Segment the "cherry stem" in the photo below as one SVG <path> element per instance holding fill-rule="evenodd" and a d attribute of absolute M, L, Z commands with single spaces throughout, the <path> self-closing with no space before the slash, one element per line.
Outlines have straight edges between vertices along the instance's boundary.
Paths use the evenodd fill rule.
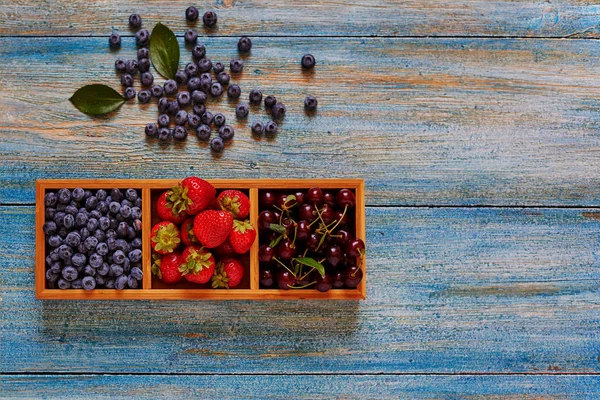
<path fill-rule="evenodd" d="M 289 285 L 287 286 L 291 289 L 300 289 L 305 288 L 316 283 L 316 281 L 314 281 L 307 284 L 308 285 L 300 286 L 289 286 Z"/>
<path fill-rule="evenodd" d="M 308 226 L 309 228 L 313 225 L 318 221 L 320 220 L 318 219 L 314 219 Z"/>
<path fill-rule="evenodd" d="M 286 269 L 293 275 L 296 276 L 296 274 L 290 270 L 287 266 L 278 259 L 275 257 L 272 258 L 274 259 Z"/>
<path fill-rule="evenodd" d="M 294 233 L 294 237 L 292 243 L 293 246 L 295 244 L 295 242 L 297 235 L 297 223 L 295 226 Z"/>
<path fill-rule="evenodd" d="M 312 267 L 307 273 L 300 278 L 300 280 L 304 279 L 307 276 L 316 268 Z"/>
<path fill-rule="evenodd" d="M 344 209 L 343 213 L 336 225 L 331 229 L 331 231 L 335 230 L 339 224 L 343 219 L 344 218 L 348 208 L 348 205 L 346 205 Z"/>

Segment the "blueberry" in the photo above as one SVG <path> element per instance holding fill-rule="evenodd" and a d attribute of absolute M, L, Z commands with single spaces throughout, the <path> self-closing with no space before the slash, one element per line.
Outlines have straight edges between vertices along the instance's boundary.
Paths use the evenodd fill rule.
<path fill-rule="evenodd" d="M 78 247 L 82 240 L 80 234 L 77 232 L 70 232 L 65 239 L 65 243 L 69 246 L 74 247 Z"/>
<path fill-rule="evenodd" d="M 206 72 L 210 71 L 212 67 L 212 63 L 210 59 L 206 58 L 202 58 L 197 62 L 198 70 L 201 72 Z"/>
<path fill-rule="evenodd" d="M 79 212 L 79 208 L 72 205 L 67 205 L 65 209 L 65 213 L 70 214 L 73 216 L 76 216 Z"/>
<path fill-rule="evenodd" d="M 121 45 L 121 39 L 119 34 L 113 32 L 109 37 L 109 46 L 112 48 L 119 48 Z"/>
<path fill-rule="evenodd" d="M 308 96 L 305 98 L 304 105 L 305 109 L 309 111 L 313 111 L 316 110 L 318 102 L 316 98 L 313 96 Z"/>
<path fill-rule="evenodd" d="M 172 136 L 172 133 L 170 129 L 168 128 L 160 128 L 159 131 L 158 137 L 159 141 L 164 142 L 166 142 L 170 140 Z"/>
<path fill-rule="evenodd" d="M 176 72 L 174 79 L 178 85 L 186 85 L 189 79 L 187 72 L 183 70 L 180 70 Z"/>
<path fill-rule="evenodd" d="M 194 90 L 191 94 L 191 99 L 194 104 L 204 104 L 206 101 L 206 94 L 202 91 L 198 90 Z"/>
<path fill-rule="evenodd" d="M 149 43 L 150 35 L 149 31 L 145 29 L 142 29 L 137 32 L 135 36 L 136 36 L 136 43 L 141 46 L 145 46 Z"/>
<path fill-rule="evenodd" d="M 242 60 L 238 59 L 232 59 L 230 62 L 230 71 L 233 73 L 238 73 L 242 72 L 243 68 L 244 65 Z"/>
<path fill-rule="evenodd" d="M 204 92 L 206 93 L 210 93 L 212 82 L 213 84 L 212 77 L 207 73 L 203 73 L 200 77 L 200 85 L 199 89 Z"/>
<path fill-rule="evenodd" d="M 64 218 L 66 214 L 62 211 L 57 211 L 59 212 L 56 212 L 53 220 L 56 224 L 58 228 L 60 228 L 64 226 L 63 221 L 64 223 Z"/>
<path fill-rule="evenodd" d="M 66 214 L 63 220 L 63 225 L 66 229 L 70 229 L 74 227 L 75 223 L 75 219 L 73 215 L 71 214 Z"/>
<path fill-rule="evenodd" d="M 264 125 L 263 123 L 259 121 L 254 121 L 251 127 L 251 129 L 252 133 L 256 135 L 262 135 L 264 131 Z"/>
<path fill-rule="evenodd" d="M 120 81 L 122 85 L 126 87 L 130 87 L 133 86 L 133 79 L 132 75 L 128 74 L 129 73 L 125 73 L 121 75 Z"/>
<path fill-rule="evenodd" d="M 86 199 L 94 194 L 93 193 L 91 190 L 85 190 L 85 194 L 84 198 Z"/>
<path fill-rule="evenodd" d="M 219 113 L 218 113 L 213 116 L 213 122 L 215 125 L 215 126 L 219 127 L 225 124 L 226 120 L 225 116 L 223 114 Z"/>
<path fill-rule="evenodd" d="M 118 226 L 119 221 L 117 221 L 117 219 L 113 217 L 111 217 L 110 220 L 110 228 L 114 230 L 116 230 Z"/>
<path fill-rule="evenodd" d="M 226 141 L 232 139 L 234 136 L 234 128 L 229 125 L 224 125 L 220 127 L 219 131 L 219 135 L 222 139 Z"/>
<path fill-rule="evenodd" d="M 63 290 L 68 289 L 71 287 L 71 282 L 68 281 L 61 278 L 61 279 L 58 280 L 57 285 L 59 288 Z"/>
<path fill-rule="evenodd" d="M 77 248 L 77 250 L 78 252 L 83 254 L 88 253 L 88 251 L 87 247 L 86 247 L 84 242 L 81 242 Z"/>
<path fill-rule="evenodd" d="M 96 229 L 93 234 L 94 237 L 100 242 L 105 242 L 107 237 L 105 232 L 99 229 Z"/>
<path fill-rule="evenodd" d="M 188 29 L 184 34 L 184 41 L 189 44 L 193 44 L 197 42 L 198 34 L 195 30 L 191 29 Z"/>
<path fill-rule="evenodd" d="M 173 115 L 175 115 L 180 109 L 179 105 L 177 100 L 170 101 L 167 109 L 168 114 Z"/>
<path fill-rule="evenodd" d="M 91 276 L 87 276 L 82 279 L 82 287 L 86 290 L 93 290 L 96 286 L 96 280 Z"/>
<path fill-rule="evenodd" d="M 129 86 L 130 87 L 126 87 L 124 93 L 124 97 L 128 100 L 130 100 L 136 97 L 136 91 L 133 87 Z"/>
<path fill-rule="evenodd" d="M 197 8 L 193 6 L 191 6 L 187 8 L 185 12 L 185 16 L 188 21 L 193 22 L 197 20 L 199 16 L 199 12 Z"/>
<path fill-rule="evenodd" d="M 184 69 L 184 70 L 188 77 L 190 77 L 197 76 L 199 71 L 197 66 L 196 63 L 192 62 L 191 62 L 187 64 L 186 65 Z"/>
<path fill-rule="evenodd" d="M 256 105 L 261 103 L 262 98 L 262 93 L 261 91 L 257 89 L 253 89 L 249 94 L 249 102 Z"/>
<path fill-rule="evenodd" d="M 109 206 L 109 209 L 112 214 L 116 214 L 120 211 L 121 205 L 120 203 L 116 201 L 112 201 Z"/>
<path fill-rule="evenodd" d="M 105 284 L 105 280 L 106 281 L 104 277 L 97 274 L 94 278 L 95 278 L 97 286 L 101 286 Z"/>
<path fill-rule="evenodd" d="M 59 278 L 59 277 L 58 273 L 56 273 L 49 269 L 48 271 L 47 269 L 45 276 L 47 281 L 52 282 L 56 282 Z"/>
<path fill-rule="evenodd" d="M 53 221 L 47 221 L 43 226 L 43 230 L 46 235 L 53 235 L 57 230 L 58 229 L 55 222 Z"/>
<path fill-rule="evenodd" d="M 104 261 L 102 256 L 96 253 L 92 253 L 89 257 L 89 263 L 93 268 L 97 268 L 101 266 L 102 265 Z"/>
<path fill-rule="evenodd" d="M 213 120 L 213 114 L 208 111 L 207 111 L 202 114 L 201 119 L 203 124 L 211 126 L 210 125 L 212 124 Z"/>
<path fill-rule="evenodd" d="M 89 275 L 87 276 L 92 276 L 96 275 L 96 269 L 95 269 L 90 265 L 86 265 L 84 269 L 84 274 Z"/>
<path fill-rule="evenodd" d="M 140 207 L 140 209 L 142 205 L 142 201 L 141 197 L 138 197 L 133 204 L 134 207 Z"/>
<path fill-rule="evenodd" d="M 138 197 L 138 193 L 135 189 L 131 188 L 130 188 L 126 190 L 125 195 L 126 200 L 127 200 L 131 202 L 135 202 L 135 201 Z"/>
<path fill-rule="evenodd" d="M 58 233 L 62 238 L 66 238 L 66 237 L 69 232 L 69 230 L 63 226 L 59 229 Z"/>
<path fill-rule="evenodd" d="M 216 82 L 213 82 L 210 88 L 210 92 L 212 96 L 217 97 L 222 95 L 223 91 L 223 87 L 220 83 Z"/>
<path fill-rule="evenodd" d="M 150 137 L 156 137 L 158 134 L 158 126 L 154 123 L 148 123 L 145 128 L 145 134 Z"/>
<path fill-rule="evenodd" d="M 98 228 L 98 224 L 99 226 L 98 220 L 95 218 L 89 218 L 87 222 L 87 229 L 90 231 L 96 231 Z M 76 218 L 76 223 L 77 221 L 77 216 Z"/>
<path fill-rule="evenodd" d="M 189 79 L 187 85 L 189 90 L 192 91 L 198 90 L 200 88 L 201 84 L 200 78 L 196 77 L 193 77 Z"/>
<path fill-rule="evenodd" d="M 127 284 L 129 288 L 134 289 L 138 288 L 138 281 L 130 275 L 127 280 Z"/>
<path fill-rule="evenodd" d="M 135 219 L 132 224 L 131 226 L 134 230 L 134 232 L 141 232 L 142 230 L 142 223 L 140 219 Z M 132 238 L 131 236 L 131 239 L 134 239 L 137 235 L 138 234 L 134 234 Z"/>
<path fill-rule="evenodd" d="M 82 227 L 79 232 L 80 238 L 81 236 L 81 241 L 85 241 L 85 239 L 86 239 L 90 236 L 90 232 L 89 231 L 86 225 L 86 227 Z"/>
<path fill-rule="evenodd" d="M 68 204 L 58 203 L 56 206 L 56 210 L 59 211 L 64 212 L 67 205 Z"/>
<path fill-rule="evenodd" d="M 123 275 L 121 275 L 115 280 L 114 284 L 114 288 L 118 290 L 122 290 L 126 288 L 127 286 L 128 280 L 127 276 Z"/>
<path fill-rule="evenodd" d="M 202 44 L 198 44 L 193 48 L 192 52 L 192 56 L 196 59 L 201 59 L 205 57 L 206 53 L 206 49 L 204 45 Z"/>
<path fill-rule="evenodd" d="M 140 268 L 136 267 L 132 267 L 130 271 L 130 277 L 132 277 L 137 280 L 141 280 L 143 276 L 142 270 Z M 141 251 L 140 253 L 140 258 L 141 256 Z"/>
<path fill-rule="evenodd" d="M 130 27 L 135 28 L 139 28 L 142 24 L 142 20 L 139 14 L 131 14 L 129 17 L 129 23 Z"/>
<path fill-rule="evenodd" d="M 128 256 L 131 262 L 137 262 L 141 261 L 142 255 L 142 254 L 141 250 L 137 249 L 130 251 L 128 255 Z M 137 279 L 141 279 L 141 276 L 140 278 Z"/>
<path fill-rule="evenodd" d="M 64 279 L 70 282 L 78 278 L 78 272 L 75 268 L 71 266 L 68 266 L 63 269 L 61 274 Z"/>
<path fill-rule="evenodd" d="M 161 98 L 163 94 L 163 88 L 159 85 L 153 85 L 150 90 L 153 97 L 157 98 Z"/>
<path fill-rule="evenodd" d="M 149 102 L 151 98 L 151 94 L 149 90 L 140 90 L 137 97 L 139 102 L 143 104 L 145 104 Z"/>
<path fill-rule="evenodd" d="M 196 130 L 197 137 L 201 140 L 207 141 L 210 138 L 211 134 L 211 129 L 209 125 L 203 124 L 201 126 L 200 124 Z"/>
<path fill-rule="evenodd" d="M 243 52 L 249 52 L 252 46 L 252 42 L 251 41 L 248 37 L 244 36 L 239 39 L 237 46 L 238 47 L 238 51 Z"/>
<path fill-rule="evenodd" d="M 272 107 L 271 112 L 273 118 L 276 119 L 280 119 L 284 117 L 286 112 L 286 108 L 284 104 L 282 103 L 277 103 Z"/>
<path fill-rule="evenodd" d="M 52 261 L 59 261 L 60 259 L 58 252 L 58 249 L 53 249 L 48 256 Z"/>
<path fill-rule="evenodd" d="M 107 192 L 103 189 L 100 189 L 96 191 L 95 196 L 99 201 L 105 201 L 108 196 Z M 73 194 L 75 191 L 74 189 Z"/>
<path fill-rule="evenodd" d="M 205 26 L 209 27 L 213 27 L 216 25 L 217 21 L 217 14 L 213 11 L 208 11 L 204 13 L 203 18 L 203 22 Z"/>
<path fill-rule="evenodd" d="M 123 274 L 123 269 L 122 265 L 116 264 L 117 263 L 110 265 L 110 269 L 109 274 L 111 276 L 119 276 Z"/>
<path fill-rule="evenodd" d="M 98 210 L 98 206 L 95 210 L 90 211 L 89 216 L 91 217 L 89 218 L 94 218 L 98 220 L 99 220 L 100 216 L 101 218 L 103 214 Z M 101 203 L 105 204 L 107 203 L 103 202 Z"/>
<path fill-rule="evenodd" d="M 110 269 L 110 265 L 108 263 L 104 262 L 103 263 L 101 266 L 96 269 L 96 273 L 101 276 L 105 276 L 109 273 Z"/>
<path fill-rule="evenodd" d="M 115 280 L 113 279 L 106 279 L 104 285 L 105 288 L 110 289 L 114 289 L 115 287 Z"/>
<path fill-rule="evenodd" d="M 127 223 L 125 222 L 121 222 L 118 227 L 117 230 L 117 236 L 123 238 L 127 236 L 128 227 L 129 227 Z"/>
<path fill-rule="evenodd" d="M 140 73 L 144 73 L 149 71 L 150 67 L 150 63 L 149 59 L 145 58 L 141 58 L 143 59 L 138 60 L 138 70 Z"/>
<path fill-rule="evenodd" d="M 191 96 L 189 92 L 185 91 L 180 91 L 177 96 L 177 100 L 179 104 L 181 107 L 185 107 L 189 105 L 191 102 Z"/>
<path fill-rule="evenodd" d="M 230 81 L 230 76 L 227 72 L 223 71 L 217 74 L 217 81 L 223 85 L 228 85 Z"/>
<path fill-rule="evenodd" d="M 217 73 L 217 75 L 225 70 L 225 68 L 224 64 L 220 62 L 215 62 L 217 63 L 213 63 L 213 70 L 216 75 Z"/>
<path fill-rule="evenodd" d="M 51 193 L 47 193 L 44 198 L 45 206 L 48 207 L 54 207 L 57 203 L 58 199 L 55 193 L 49 192 Z"/>
<path fill-rule="evenodd" d="M 97 246 L 99 242 L 97 238 L 94 236 L 89 236 L 84 240 L 84 244 L 87 250 L 87 251 L 91 251 L 95 249 Z"/>
<path fill-rule="evenodd" d="M 57 261 L 54 261 L 50 267 L 50 269 L 51 271 L 56 274 L 60 273 L 63 267 L 63 264 Z"/>
<path fill-rule="evenodd" d="M 169 101 L 166 97 L 161 97 L 158 101 L 158 111 L 161 113 L 166 113 L 168 109 Z"/>
<path fill-rule="evenodd" d="M 71 283 L 71 288 L 74 289 L 81 289 L 83 287 L 82 280 L 83 279 L 77 279 L 72 282 Z"/>
<path fill-rule="evenodd" d="M 186 139 L 188 134 L 188 132 L 184 125 L 176 125 L 174 129 L 173 130 L 173 137 L 175 140 L 182 141 Z"/>
<path fill-rule="evenodd" d="M 130 260 L 126 257 L 122 265 L 124 273 L 124 274 L 128 274 L 130 271 L 131 265 Z"/>
<path fill-rule="evenodd" d="M 150 72 L 143 72 L 141 76 L 141 82 L 143 86 L 151 86 L 153 82 L 154 79 L 152 73 Z"/>
<path fill-rule="evenodd" d="M 137 56 L 138 60 L 143 59 L 149 59 L 149 49 L 146 47 L 142 47 L 137 50 Z"/>
<path fill-rule="evenodd" d="M 126 64 L 125 60 L 121 59 L 117 59 L 115 62 L 115 70 L 118 72 L 125 72 L 126 70 Z"/>
<path fill-rule="evenodd" d="M 121 207 L 120 214 L 126 219 L 130 218 L 131 214 L 131 206 L 128 204 L 124 204 L 125 201 L 123 201 L 121 205 Z"/>
<path fill-rule="evenodd" d="M 227 90 L 227 94 L 229 98 L 235 99 L 239 98 L 241 94 L 241 90 L 239 86 L 237 84 L 233 84 L 229 86 Z"/>
<path fill-rule="evenodd" d="M 166 95 L 171 96 L 175 95 L 177 93 L 178 87 L 177 83 L 174 80 L 170 79 L 165 82 L 163 86 L 164 92 Z"/>
<path fill-rule="evenodd" d="M 141 238 L 137 237 L 136 238 L 132 240 L 131 244 L 132 248 L 139 249 L 141 249 L 142 245 L 142 243 Z"/>
<path fill-rule="evenodd" d="M 206 111 L 206 106 L 203 104 L 195 104 L 193 107 L 193 113 L 194 113 L 200 116 L 204 115 Z"/>
<path fill-rule="evenodd" d="M 75 217 L 75 222 L 77 227 L 81 227 L 86 226 L 89 221 L 88 215 L 87 213 L 83 213 L 79 212 Z M 95 228 L 93 229 L 88 228 L 88 230 L 95 230 Z"/>
<path fill-rule="evenodd" d="M 301 64 L 303 68 L 310 69 L 314 67 L 315 65 L 315 58 L 311 54 L 307 54 L 303 56 L 301 60 Z"/>
<path fill-rule="evenodd" d="M 99 202 L 96 207 L 96 211 L 101 212 L 99 213 L 104 214 L 108 213 L 108 204 L 105 202 Z"/>
<path fill-rule="evenodd" d="M 63 188 L 64 189 L 60 189 L 57 193 L 58 202 L 62 204 L 68 204 L 71 200 L 71 193 L 69 189 Z"/>
<path fill-rule="evenodd" d="M 223 151 L 224 147 L 223 139 L 219 137 L 216 137 L 212 139 L 210 143 L 211 149 L 216 152 L 219 153 Z"/>
<path fill-rule="evenodd" d="M 194 129 L 198 127 L 201 123 L 201 117 L 198 115 L 194 113 L 190 113 L 192 114 L 188 114 L 188 119 L 187 123 L 189 127 Z"/>
<path fill-rule="evenodd" d="M 278 127 L 278 125 L 273 121 L 269 121 L 265 126 L 265 134 L 269 135 L 273 135 L 277 133 Z"/>
<path fill-rule="evenodd" d="M 249 108 L 247 104 L 245 103 L 241 103 L 236 106 L 236 117 L 242 119 L 242 118 L 246 118 L 249 112 Z"/>
<path fill-rule="evenodd" d="M 133 76 L 134 75 L 138 72 L 138 62 L 135 60 L 129 60 L 127 61 L 126 62 L 126 72 L 131 75 Z"/>
<path fill-rule="evenodd" d="M 78 202 L 82 201 L 85 197 L 85 192 L 82 188 L 78 187 L 72 190 L 72 199 Z"/>
<path fill-rule="evenodd" d="M 108 254 L 109 251 L 107 243 L 103 242 L 99 243 L 98 244 L 95 250 L 96 250 L 97 254 L 101 255 L 99 256 L 104 256 Z"/>

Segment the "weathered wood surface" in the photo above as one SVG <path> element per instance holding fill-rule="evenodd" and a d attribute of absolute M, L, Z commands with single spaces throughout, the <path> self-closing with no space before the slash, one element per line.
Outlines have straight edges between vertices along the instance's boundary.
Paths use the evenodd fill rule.
<path fill-rule="evenodd" d="M 174 178 L 193 173 L 208 177 L 360 177 L 366 179 L 368 205 L 566 205 L 595 206 L 599 205 L 600 138 L 598 134 L 600 49 L 595 40 L 563 40 L 334 38 L 257 38 L 240 81 L 245 96 L 255 86 L 276 95 L 288 105 L 288 113 L 276 140 L 252 140 L 247 127 L 255 117 L 243 123 L 234 120 L 233 105 L 225 101 L 211 107 L 224 112 L 237 130 L 235 141 L 218 160 L 192 136 L 186 144 L 163 147 L 144 138 L 143 126 L 156 118 L 156 105 L 127 104 L 107 118 L 91 118 L 78 112 L 67 100 L 78 87 L 95 81 L 119 87 L 112 65 L 115 58 L 134 55 L 132 37 L 116 55 L 107 50 L 106 38 L 0 38 L 1 175 L 0 204 L 33 204 L 35 178 L 133 177 L 138 178 Z M 223 62 L 236 55 L 236 37 L 207 39 L 209 56 Z M 299 57 L 310 49 L 320 61 L 314 74 L 303 74 L 298 65 Z M 307 118 L 302 109 L 303 98 L 310 93 L 319 97 L 319 115 Z M 263 108 L 256 115 L 266 121 Z"/>
<path fill-rule="evenodd" d="M 128 16 L 135 11 L 141 15 L 147 28 L 160 21 L 181 30 L 188 27 L 183 13 L 190 4 L 194 4 L 203 12 L 210 9 L 216 10 L 219 18 L 218 29 L 209 32 L 218 35 L 230 35 L 325 36 L 329 35 L 356 36 L 382 35 L 387 36 L 484 36 L 555 37 L 598 37 L 600 33 L 598 25 L 600 9 L 594 0 L 521 0 L 517 1 L 455 0 L 333 1 L 302 0 L 293 2 L 260 0 L 250 1 L 225 0 L 216 2 L 162 1 L 91 2 L 83 0 L 64 1 L 2 0 L 0 4 L 0 35 L 108 35 L 113 27 L 125 34 L 130 34 L 127 23 Z M 201 22 L 197 27 L 202 31 Z"/>
<path fill-rule="evenodd" d="M 71 399 L 92 398 L 129 399 L 180 399 L 184 398 L 255 399 L 289 399 L 292 392 L 297 399 L 327 399 L 332 398 L 355 399 L 430 399 L 434 398 L 455 399 L 485 398 L 502 400 L 511 399 L 527 400 L 540 399 L 594 399 L 600 397 L 600 378 L 596 376 L 568 375 L 554 376 L 452 376 L 378 375 L 374 376 L 306 375 L 235 375 L 231 376 L 213 375 L 188 376 L 172 375 L 132 376 L 128 375 L 38 375 L 34 376 L 10 375 L 0 377 L 4 392 L 3 399 L 36 398 Z M 576 387 L 577 395 L 572 394 Z"/>
<path fill-rule="evenodd" d="M 31 206 L 0 207 L 0 244 L 1 370 L 7 373 L 234 373 L 333 373 L 340 374 L 387 373 L 599 373 L 598 334 L 600 273 L 599 262 L 600 211 L 587 209 L 367 208 L 369 276 L 368 295 L 365 302 L 143 302 L 38 301 L 34 295 L 34 210 Z M 583 387 L 572 386 L 573 393 L 585 393 Z"/>

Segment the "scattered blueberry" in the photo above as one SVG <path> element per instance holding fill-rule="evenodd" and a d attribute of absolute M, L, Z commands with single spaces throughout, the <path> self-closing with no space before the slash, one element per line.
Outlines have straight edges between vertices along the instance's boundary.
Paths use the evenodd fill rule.
<path fill-rule="evenodd" d="M 230 75 L 225 71 L 221 71 L 223 72 L 218 73 L 217 77 L 217 81 L 221 84 L 225 86 L 229 84 L 230 80 Z"/>
<path fill-rule="evenodd" d="M 310 69 L 314 67 L 316 62 L 314 56 L 311 55 L 311 54 L 307 54 L 303 56 L 301 60 L 301 64 L 303 68 Z"/>
<path fill-rule="evenodd" d="M 194 129 L 198 127 L 201 123 L 201 117 L 198 115 L 194 113 L 190 113 L 192 114 L 188 114 L 188 118 L 187 123 L 189 127 Z"/>
<path fill-rule="evenodd" d="M 241 103 L 236 106 L 236 117 L 242 119 L 242 118 L 246 118 L 249 112 L 249 108 L 247 104 L 245 103 Z"/>
<path fill-rule="evenodd" d="M 251 41 L 248 37 L 244 36 L 239 39 L 237 46 L 239 51 L 242 52 L 249 52 L 252 46 L 252 42 Z"/>
<path fill-rule="evenodd" d="M 136 91 L 133 87 L 129 86 L 130 87 L 126 87 L 124 93 L 124 97 L 128 100 L 130 100 L 136 97 Z"/>
<path fill-rule="evenodd" d="M 203 18 L 203 22 L 205 26 L 209 27 L 213 27 L 216 25 L 217 21 L 217 14 L 213 11 L 208 11 L 204 13 Z"/>
<path fill-rule="evenodd" d="M 157 119 L 158 125 L 160 127 L 168 127 L 170 124 L 170 119 L 169 115 L 165 114 L 160 114 Z M 119 210 L 120 208 L 120 203 L 119 205 Z M 114 212 L 115 214 L 117 213 L 115 212 Z M 112 213 L 112 208 L 111 211 Z"/>
<path fill-rule="evenodd" d="M 125 72 L 126 70 L 126 62 L 122 59 L 117 59 L 115 62 L 115 70 L 119 72 Z"/>
<path fill-rule="evenodd" d="M 211 129 L 209 125 L 203 124 L 201 126 L 200 124 L 196 130 L 197 137 L 201 140 L 206 141 L 210 138 L 211 134 Z"/>
<path fill-rule="evenodd" d="M 250 104 L 256 104 L 254 105 L 260 104 L 260 103 L 262 99 L 262 93 L 261 91 L 257 89 L 253 89 L 249 94 L 249 100 Z"/>
<path fill-rule="evenodd" d="M 199 12 L 197 8 L 193 6 L 191 6 L 187 8 L 185 12 L 186 19 L 191 22 L 193 22 L 197 20 L 199 16 Z"/>
<path fill-rule="evenodd" d="M 153 85 L 150 90 L 153 97 L 158 98 L 162 98 L 163 92 L 163 88 L 159 85 Z"/>
<path fill-rule="evenodd" d="M 212 63 L 210 59 L 206 58 L 202 58 L 197 62 L 198 70 L 201 72 L 206 72 L 210 71 L 212 67 Z"/>
<path fill-rule="evenodd" d="M 131 75 L 133 76 L 134 75 L 138 72 L 138 62 L 135 60 L 128 60 L 126 63 L 126 72 Z"/>
<path fill-rule="evenodd" d="M 223 86 L 218 82 L 213 82 L 210 88 L 210 92 L 212 96 L 217 97 L 222 95 L 223 91 Z"/>
<path fill-rule="evenodd" d="M 154 80 L 152 73 L 147 71 L 148 72 L 143 72 L 141 75 L 141 84 L 144 86 L 150 86 L 153 84 Z"/>
<path fill-rule="evenodd" d="M 119 48 L 121 45 L 121 39 L 119 34 L 113 32 L 109 37 L 109 46 L 112 48 Z"/>
<path fill-rule="evenodd" d="M 210 143 L 211 150 L 212 150 L 218 153 L 222 152 L 224 148 L 224 143 L 222 138 L 220 137 L 216 137 L 212 139 Z"/>
<path fill-rule="evenodd" d="M 148 123 L 145 128 L 145 134 L 150 137 L 156 137 L 158 134 L 158 126 L 154 123 Z"/>
<path fill-rule="evenodd" d="M 233 84 L 229 86 L 227 90 L 227 94 L 229 98 L 235 99 L 239 98 L 241 94 L 241 90 L 239 86 L 237 84 Z"/>
<path fill-rule="evenodd" d="M 188 132 L 184 125 L 176 125 L 174 129 L 173 130 L 173 137 L 175 140 L 182 141 L 186 139 L 187 138 Z M 133 236 L 135 237 L 135 233 Z"/>
<path fill-rule="evenodd" d="M 177 96 L 177 100 L 178 102 L 181 107 L 185 107 L 191 104 L 191 96 L 189 92 L 185 91 L 180 91 Z"/>
<path fill-rule="evenodd" d="M 168 114 L 172 115 L 174 116 L 180 109 L 179 104 L 177 100 L 172 100 L 174 101 L 169 102 L 167 109 Z"/>
<path fill-rule="evenodd" d="M 192 102 L 195 104 L 203 104 L 205 103 L 207 98 L 205 93 L 202 91 L 198 90 L 194 90 L 191 95 Z"/>
<path fill-rule="evenodd" d="M 129 17 L 129 23 L 130 27 L 134 28 L 138 28 L 141 27 L 142 23 L 142 20 L 139 14 L 131 14 Z"/>
<path fill-rule="evenodd" d="M 218 113 L 213 116 L 213 124 L 214 122 L 215 126 L 220 127 L 224 125 L 226 121 L 226 119 L 224 115 L 220 113 Z"/>
<path fill-rule="evenodd" d="M 264 131 L 264 127 L 263 123 L 259 121 L 256 121 L 252 124 L 251 129 L 252 133 L 256 135 L 262 135 Z"/>
<path fill-rule="evenodd" d="M 121 75 L 120 80 L 121 84 L 126 87 L 129 87 L 133 86 L 133 79 L 132 75 L 128 74 L 129 73 L 125 73 Z"/>
<path fill-rule="evenodd" d="M 198 33 L 194 30 L 193 29 L 189 29 L 185 32 L 184 37 L 185 43 L 192 44 L 196 43 L 198 37 Z"/>
<path fill-rule="evenodd" d="M 201 59 L 205 57 L 206 53 L 206 49 L 204 45 L 202 44 L 197 44 L 192 50 L 192 56 L 196 59 Z"/>
<path fill-rule="evenodd" d="M 181 110 L 179 111 L 178 111 L 174 119 L 176 125 L 182 125 L 186 123 L 188 119 L 188 114 L 185 110 Z"/>
<path fill-rule="evenodd" d="M 284 117 L 286 112 L 286 108 L 284 104 L 282 103 L 277 103 L 271 108 L 271 113 L 274 119 L 280 119 Z"/>
<path fill-rule="evenodd" d="M 234 136 L 234 128 L 229 125 L 224 125 L 220 127 L 219 131 L 219 135 L 222 139 L 226 141 L 232 139 Z"/>
<path fill-rule="evenodd" d="M 149 71 L 150 67 L 150 63 L 149 59 L 145 58 L 143 58 L 138 60 L 138 71 L 142 73 L 147 72 Z"/>
<path fill-rule="evenodd" d="M 198 75 L 199 71 L 198 67 L 196 64 L 196 63 L 191 62 L 187 64 L 186 65 L 184 69 L 184 70 L 188 77 L 192 77 Z"/>
<path fill-rule="evenodd" d="M 158 101 L 158 111 L 161 113 L 166 113 L 168 109 L 169 100 L 165 97 L 161 97 Z"/>
<path fill-rule="evenodd" d="M 160 128 L 159 130 L 158 137 L 159 141 L 164 142 L 170 141 L 172 134 L 170 129 L 165 127 L 166 128 Z"/>
<path fill-rule="evenodd" d="M 232 59 L 230 62 L 230 71 L 233 73 L 238 73 L 242 72 L 243 68 L 244 65 L 242 60 L 238 59 Z"/>
<path fill-rule="evenodd" d="M 165 82 L 163 86 L 164 92 L 167 96 L 172 96 L 176 94 L 178 89 L 178 87 L 177 83 L 173 80 L 170 79 Z"/>
<path fill-rule="evenodd" d="M 206 107 L 205 104 L 195 104 L 193 107 L 193 112 L 198 115 L 200 116 L 204 115 L 206 111 Z"/>
<path fill-rule="evenodd" d="M 272 135 L 276 134 L 278 129 L 278 125 L 273 121 L 269 121 L 265 126 L 265 128 L 264 130 L 266 135 Z"/>
<path fill-rule="evenodd" d="M 192 91 L 192 92 L 200 88 L 201 84 L 201 82 L 199 78 L 197 77 L 193 77 L 189 79 L 187 84 L 188 88 L 188 90 Z"/>
<path fill-rule="evenodd" d="M 269 95 L 264 98 L 264 104 L 266 108 L 272 108 L 277 102 L 276 97 L 271 95 Z"/>
<path fill-rule="evenodd" d="M 213 62 L 213 72 L 217 75 L 225 70 L 225 67 L 223 63 L 219 62 L 215 62 L 214 64 Z"/>
<path fill-rule="evenodd" d="M 135 36 L 136 36 L 136 43 L 141 46 L 145 46 L 149 43 L 150 35 L 149 31 L 145 29 L 142 29 L 137 32 Z"/>
<path fill-rule="evenodd" d="M 202 123 L 206 125 L 211 125 L 213 121 L 213 114 L 210 112 L 207 111 L 202 114 L 201 119 Z"/>
<path fill-rule="evenodd" d="M 149 102 L 152 96 L 149 90 L 142 90 L 138 92 L 138 101 L 143 104 L 145 104 Z"/>
<path fill-rule="evenodd" d="M 184 85 L 188 83 L 188 75 L 186 71 L 182 70 L 178 70 L 176 74 L 175 75 L 174 79 L 178 85 Z"/>
<path fill-rule="evenodd" d="M 143 59 L 149 59 L 149 49 L 146 47 L 142 47 L 137 50 L 137 56 L 138 60 Z"/>

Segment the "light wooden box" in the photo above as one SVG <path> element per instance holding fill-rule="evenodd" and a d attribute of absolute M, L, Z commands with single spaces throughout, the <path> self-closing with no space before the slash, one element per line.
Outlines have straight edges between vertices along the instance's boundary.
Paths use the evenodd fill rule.
<path fill-rule="evenodd" d="M 173 289 L 151 275 L 151 249 L 149 236 L 152 224 L 158 222 L 152 207 L 161 192 L 176 185 L 180 180 L 149 180 L 121 179 L 107 180 L 81 179 L 79 180 L 37 180 L 36 185 L 36 298 L 41 299 L 76 300 L 82 299 L 89 300 L 268 300 L 291 299 L 334 299 L 339 300 L 366 299 L 366 262 L 362 264 L 363 278 L 357 289 L 335 289 L 322 293 L 313 288 L 284 290 L 259 288 L 258 237 L 250 251 L 247 261 L 249 272 L 242 283 L 241 288 L 229 289 L 195 288 L 192 283 L 177 284 Z M 44 197 L 47 190 L 76 187 L 91 189 L 133 188 L 140 191 L 142 196 L 142 244 L 143 281 L 141 289 L 98 289 L 91 291 L 80 289 L 47 289 L 45 279 L 45 266 L 46 250 L 45 235 L 42 229 L 45 219 Z M 360 179 L 279 179 L 207 179 L 218 189 L 238 189 L 248 193 L 251 201 L 250 221 L 256 227 L 259 211 L 259 189 L 307 189 L 316 186 L 326 189 L 337 189 L 346 188 L 354 190 L 356 198 L 355 215 L 355 235 L 366 243 L 365 224 L 364 180 Z"/>

